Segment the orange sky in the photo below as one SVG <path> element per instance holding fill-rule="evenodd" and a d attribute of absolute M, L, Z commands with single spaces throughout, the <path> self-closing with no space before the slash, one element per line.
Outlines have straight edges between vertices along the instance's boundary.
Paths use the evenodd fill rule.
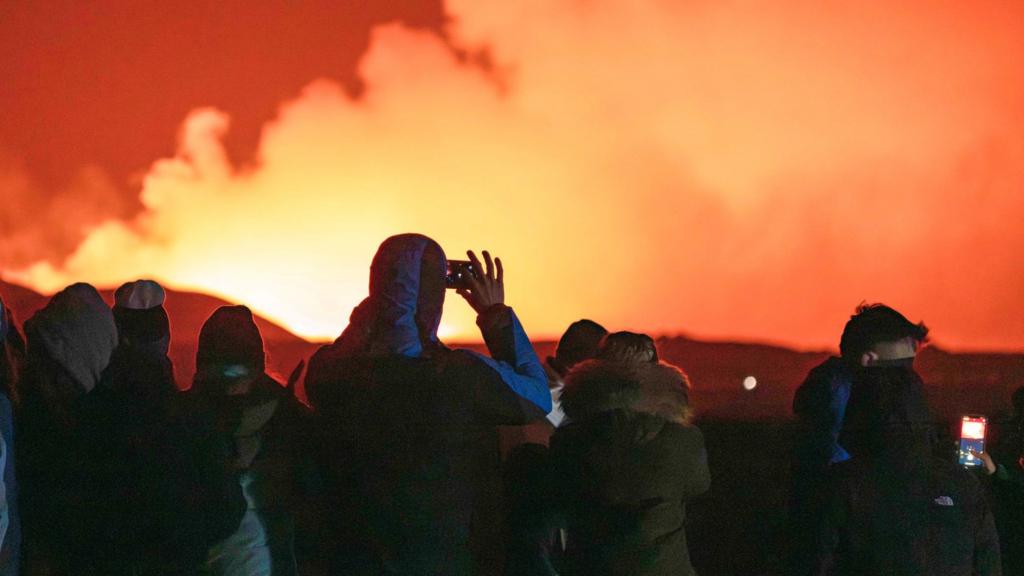
<path fill-rule="evenodd" d="M 832 346 L 845 319 L 860 300 L 885 301 L 928 323 L 938 344 L 959 348 L 1024 349 L 1024 276 L 1020 262 L 1024 239 L 1024 5 L 1013 3 L 879 3 L 874 7 L 790 1 L 780 3 L 545 1 L 499 3 L 453 0 L 441 6 L 410 3 L 394 14 L 344 15 L 322 5 L 324 18 L 242 13 L 175 15 L 177 28 L 152 24 L 107 46 L 99 34 L 116 15 L 76 14 L 84 57 L 68 60 L 69 49 L 44 48 L 47 28 L 26 15 L 19 31 L 27 41 L 1 60 L 25 99 L 70 77 L 67 107 L 40 105 L 31 128 L 0 133 L 0 185 L 7 205 L 0 215 L 0 255 L 4 276 L 48 292 L 77 279 L 110 285 L 142 275 L 241 301 L 306 336 L 331 337 L 340 331 L 352 306 L 365 294 L 368 263 L 378 242 L 394 232 L 419 231 L 437 238 L 453 258 L 466 248 L 489 248 L 506 260 L 509 299 L 533 336 L 555 336 L 573 319 L 588 315 L 612 328 L 782 342 L 802 347 Z M 443 326 L 451 337 L 470 337 L 474 329 L 468 307 L 452 298 Z M 196 64 L 176 63 L 175 45 L 194 22 L 205 34 L 184 53 Z M 96 93 L 75 80 L 85 67 L 111 85 Z M 352 25 L 333 48 L 324 21 Z M 165 78 L 140 73 L 157 64 L 185 88 L 168 90 Z M 266 21 L 289 21 L 284 43 Z M 181 108 L 176 117 L 164 109 L 162 94 Z M 8 94 L 16 110 L 36 110 Z M 63 133 L 59 115 L 75 120 Z M 163 112 L 149 117 L 147 100 Z"/>

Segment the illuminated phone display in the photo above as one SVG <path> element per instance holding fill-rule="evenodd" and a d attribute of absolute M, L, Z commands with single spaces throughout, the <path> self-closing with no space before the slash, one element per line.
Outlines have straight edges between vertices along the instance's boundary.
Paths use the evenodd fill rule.
<path fill-rule="evenodd" d="M 987 423 L 987 419 L 983 416 L 972 415 L 962 416 L 961 422 L 960 437 L 958 455 L 958 460 L 961 465 L 968 466 L 982 466 L 983 462 L 972 454 L 971 451 L 980 452 L 984 452 Z"/>

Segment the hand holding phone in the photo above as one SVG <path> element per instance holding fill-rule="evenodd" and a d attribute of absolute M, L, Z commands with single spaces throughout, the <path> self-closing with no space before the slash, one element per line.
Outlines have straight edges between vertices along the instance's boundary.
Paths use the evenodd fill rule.
<path fill-rule="evenodd" d="M 970 467 L 986 466 L 984 460 L 975 454 L 985 453 L 985 443 L 987 424 L 987 418 L 980 415 L 964 415 L 961 420 L 958 459 L 959 464 Z"/>
<path fill-rule="evenodd" d="M 455 268 L 465 271 L 457 281 L 461 284 L 456 286 L 448 285 L 456 289 L 457 293 L 463 297 L 478 314 L 494 305 L 504 303 L 503 266 L 499 258 L 492 259 L 490 253 L 483 250 L 484 264 L 480 262 L 474 252 L 468 250 L 467 255 L 469 259 L 468 264 L 464 261 L 449 261 L 449 269 L 451 273 L 455 262 Z"/>

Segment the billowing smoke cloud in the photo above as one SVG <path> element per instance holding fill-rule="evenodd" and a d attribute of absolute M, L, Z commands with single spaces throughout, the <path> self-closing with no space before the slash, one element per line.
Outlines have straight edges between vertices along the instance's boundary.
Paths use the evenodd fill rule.
<path fill-rule="evenodd" d="M 92 228 L 110 219 L 124 216 L 129 211 L 129 204 L 100 167 L 90 166 L 80 170 L 68 189 L 46 195 L 24 167 L 0 149 L 0 189 L 3 193 L 0 203 L 0 267 L 11 269 L 29 265 L 40 260 L 58 261 L 78 245 Z"/>
<path fill-rule="evenodd" d="M 415 229 L 437 238 L 454 258 L 464 248 L 490 248 L 507 262 L 509 299 L 534 334 L 555 335 L 570 321 L 587 315 L 614 327 L 779 341 L 806 346 L 832 345 L 845 318 L 860 300 L 883 300 L 931 323 L 938 343 L 962 347 L 1024 347 L 1024 312 L 1016 302 L 1024 287 L 1018 263 L 1024 239 L 1018 223 L 1024 205 L 1024 79 L 1022 7 L 980 3 L 968 7 L 840 7 L 824 12 L 814 3 L 757 6 L 714 3 L 561 2 L 485 3 L 453 0 L 450 43 L 474 51 L 485 47 L 495 64 L 486 71 L 464 63 L 437 37 L 392 26 L 378 28 L 361 68 L 367 91 L 356 101 L 331 81 L 314 81 L 264 128 L 255 167 L 240 169 L 230 163 L 222 145 L 230 117 L 215 109 L 198 109 L 184 121 L 176 156 L 156 162 L 145 177 L 141 199 L 146 212 L 131 221 L 111 220 L 93 231 L 70 258 L 58 267 L 44 262 L 8 274 L 50 291 L 76 278 L 109 285 L 144 274 L 245 302 L 305 335 L 333 336 L 366 289 L 367 267 L 376 245 L 389 234 Z M 454 335 L 472 335 L 472 318 L 464 305 L 451 303 L 445 324 Z"/>

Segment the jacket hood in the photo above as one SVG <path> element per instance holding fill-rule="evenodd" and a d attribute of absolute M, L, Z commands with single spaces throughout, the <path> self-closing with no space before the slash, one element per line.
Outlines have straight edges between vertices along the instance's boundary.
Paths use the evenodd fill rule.
<path fill-rule="evenodd" d="M 78 283 L 68 287 L 54 296 L 47 305 L 26 322 L 25 329 L 30 345 L 41 346 L 50 358 L 70 374 L 73 380 L 87 392 L 94 388 L 108 364 L 117 345 L 118 335 L 113 315 L 95 288 L 88 284 Z"/>
<path fill-rule="evenodd" d="M 446 256 L 440 246 L 430 238 L 417 234 L 403 234 L 388 238 L 381 244 L 371 264 L 369 290 L 369 295 L 352 313 L 349 325 L 335 343 L 341 355 L 399 355 L 418 357 L 428 353 L 438 345 L 437 332 L 441 317 L 445 295 Z"/>
<path fill-rule="evenodd" d="M 620 409 L 657 416 L 671 422 L 687 424 L 690 419 L 689 390 L 690 386 L 687 376 L 678 368 L 665 362 L 618 362 L 598 359 L 581 363 L 568 374 L 561 397 L 561 405 L 567 417 L 578 422 L 606 411 Z"/>
<path fill-rule="evenodd" d="M 901 460 L 911 453 L 923 455 L 930 452 L 932 424 L 922 382 L 919 376 L 911 369 L 903 367 L 867 367 L 856 371 L 839 441 L 853 457 L 876 457 L 895 453 Z"/>

